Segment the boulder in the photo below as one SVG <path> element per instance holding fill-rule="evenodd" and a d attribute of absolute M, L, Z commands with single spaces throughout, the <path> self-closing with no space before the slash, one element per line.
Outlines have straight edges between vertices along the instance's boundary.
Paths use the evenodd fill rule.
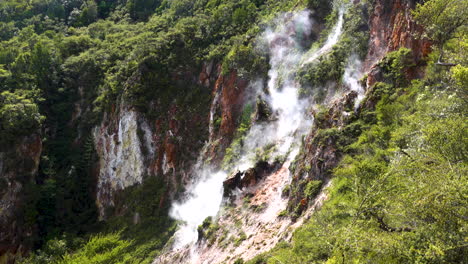
<path fill-rule="evenodd" d="M 262 179 L 266 176 L 270 174 L 274 171 L 279 167 L 279 163 L 273 163 L 271 164 L 265 161 L 258 161 L 253 168 L 250 168 L 243 172 L 239 171 L 231 175 L 228 179 L 223 182 L 224 192 L 224 197 L 229 197 L 232 195 L 232 191 L 236 189 L 242 189 L 255 186 Z"/>

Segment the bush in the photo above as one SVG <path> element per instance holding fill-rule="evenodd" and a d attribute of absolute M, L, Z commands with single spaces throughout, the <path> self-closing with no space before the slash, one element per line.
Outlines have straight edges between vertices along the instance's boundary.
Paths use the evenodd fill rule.
<path fill-rule="evenodd" d="M 383 72 L 385 82 L 387 82 L 397 87 L 406 85 L 408 84 L 406 75 L 404 70 L 415 66 L 411 50 L 406 48 L 402 48 L 397 51 L 391 52 L 386 55 L 378 64 Z"/>
<path fill-rule="evenodd" d="M 318 180 L 314 180 L 309 182 L 308 182 L 305 188 L 304 192 L 305 196 L 309 201 L 314 199 L 320 192 L 322 184 L 322 181 Z"/>
<path fill-rule="evenodd" d="M 17 139 L 18 137 L 28 135 L 38 130 L 45 118 L 45 117 L 40 114 L 38 105 L 30 98 L 29 92 L 18 90 L 12 93 L 7 91 L 0 93 L 0 129 L 1 141 L 6 142 Z"/>

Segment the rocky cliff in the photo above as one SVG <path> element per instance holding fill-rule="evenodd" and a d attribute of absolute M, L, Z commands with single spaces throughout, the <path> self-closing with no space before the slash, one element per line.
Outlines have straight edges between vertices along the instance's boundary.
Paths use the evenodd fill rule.
<path fill-rule="evenodd" d="M 99 160 L 99 167 L 96 200 L 99 210 L 101 219 L 106 219 L 106 208 L 115 207 L 114 194 L 134 185 L 144 184 L 146 177 L 161 177 L 169 188 L 166 197 L 160 198 L 167 203 L 175 197 L 173 191 L 179 189 L 193 179 L 193 170 L 198 160 L 210 160 L 214 166 L 218 166 L 226 148 L 230 143 L 236 130 L 243 105 L 244 94 L 243 93 L 248 82 L 238 77 L 235 70 L 226 76 L 221 75 L 221 64 L 203 63 L 198 79 L 188 72 L 189 80 L 194 80 L 194 84 L 203 87 L 201 93 L 207 98 L 200 102 L 179 103 L 175 100 L 167 108 L 162 108 L 155 103 L 152 111 L 158 112 L 158 118 L 147 117 L 136 109 L 130 107 L 124 102 L 113 108 L 112 112 L 105 113 L 101 125 L 94 129 L 93 135 Z M 112 208 L 121 214 L 121 209 Z"/>
<path fill-rule="evenodd" d="M 378 0 L 368 7 L 371 14 L 368 23 L 370 37 L 367 54 L 363 63 L 358 65 L 361 76 L 367 76 L 367 79 L 360 80 L 356 84 L 366 91 L 365 96 L 366 98 L 358 108 L 355 107 L 358 94 L 352 90 L 345 93 L 343 97 L 332 102 L 324 109 L 315 112 L 315 125 L 305 139 L 303 152 L 297 162 L 291 187 L 293 191 L 290 196 L 291 201 L 288 210 L 300 215 L 306 209 L 310 201 L 306 196 L 305 191 L 307 184 L 314 180 L 324 183 L 329 182 L 329 176 L 342 158 L 344 147 L 351 143 L 354 138 L 361 133 L 359 125 L 350 124 L 360 116 L 362 109 L 371 110 L 379 98 L 375 97 L 373 86 L 376 82 L 383 81 L 383 76 L 380 61 L 388 52 L 395 51 L 401 48 L 408 48 L 412 50 L 408 60 L 409 67 L 405 69 L 406 74 L 404 78 L 410 80 L 421 76 L 424 65 L 424 60 L 431 50 L 430 40 L 417 38 L 422 31 L 422 27 L 414 22 L 411 12 L 417 1 L 408 0 L 388 1 Z M 345 82 L 345 88 L 349 89 L 352 85 Z M 359 0 L 354 2 L 359 5 Z M 302 203 L 300 207 L 295 206 Z"/>
<path fill-rule="evenodd" d="M 367 87 L 371 86 L 378 81 L 378 71 L 375 67 L 377 62 L 383 58 L 387 53 L 403 47 L 411 49 L 413 53 L 413 61 L 420 66 L 424 58 L 428 55 L 431 50 L 431 43 L 428 39 L 420 37 L 423 28 L 413 20 L 411 13 L 417 3 L 422 1 L 412 0 L 398 0 L 394 1 L 375 1 L 369 20 L 370 32 L 370 36 L 369 49 L 363 65 L 363 71 L 370 73 L 367 82 Z M 414 71 L 409 74 L 408 78 L 412 78 L 421 77 L 421 72 Z"/>
<path fill-rule="evenodd" d="M 424 65 L 424 59 L 431 50 L 429 40 L 414 38 L 423 29 L 411 19 L 411 10 L 415 5 L 415 0 L 376 1 L 370 6 L 365 6 L 370 12 L 370 18 L 362 31 L 369 35 L 368 52 L 359 69 L 353 69 L 367 76 L 367 84 L 354 79 L 359 88 L 353 89 L 352 84 L 338 80 L 329 80 L 337 90 L 342 91 L 338 96 L 325 101 L 320 107 L 309 101 L 305 111 L 307 116 L 314 119 L 314 125 L 308 129 L 300 143 L 296 134 L 299 155 L 293 160 L 282 159 L 268 164 L 269 170 L 258 177 L 245 178 L 254 168 L 240 172 L 246 184 L 237 186 L 230 189 L 244 189 L 220 218 L 218 224 L 209 224 L 203 231 L 197 246 L 205 260 L 214 261 L 220 254 L 229 262 L 233 262 L 225 248 L 231 249 L 234 255 L 248 259 L 272 247 L 282 238 L 287 238 L 296 220 L 300 220 L 303 213 L 320 205 L 326 197 L 319 189 L 328 184 L 331 170 L 335 168 L 342 157 L 342 148 L 349 144 L 360 128 L 351 124 L 360 114 L 362 91 L 367 88 L 369 98 L 374 84 L 382 80 L 379 62 L 388 52 L 404 47 L 412 49 L 411 59 L 415 66 L 408 70 L 406 78 L 410 79 L 421 76 L 420 66 Z M 254 82 L 238 75 L 236 68 L 222 75 L 222 63 L 204 62 L 199 68 L 172 73 L 171 82 L 198 87 L 193 96 L 186 101 L 175 98 L 164 105 L 158 99 L 148 102 L 145 111 L 122 98 L 106 111 L 99 122 L 91 131 L 98 160 L 94 165 L 93 176 L 96 180 L 95 197 L 100 220 L 105 220 L 117 215 L 134 214 L 140 222 L 140 214 L 128 206 L 129 202 L 122 194 L 129 187 L 145 185 L 148 179 L 154 177 L 162 180 L 167 188 L 159 200 L 160 207 L 169 206 L 172 200 L 178 198 L 187 184 L 193 180 L 194 171 L 199 164 L 207 163 L 218 169 L 227 149 L 233 141 L 240 122 L 240 117 Z M 39 134 L 24 138 L 13 147 L 0 148 L 0 208 L 0 256 L 8 260 L 8 255 L 23 251 L 24 241 L 34 232 L 34 227 L 27 225 L 26 198 L 23 191 L 27 184 L 34 183 L 41 157 L 42 143 Z M 235 229 L 240 223 L 244 227 L 232 233 L 236 241 L 227 243 L 227 228 L 220 228 L 220 224 Z M 304 192 L 316 180 L 319 186 L 312 196 Z M 286 38 L 276 39 L 277 43 L 297 37 L 292 26 Z M 82 107 L 77 107 L 73 114 L 72 122 L 78 122 Z M 325 25 L 318 25 L 312 29 L 318 35 Z M 278 211 L 287 216 L 287 210 L 292 218 L 278 218 Z M 329 47 L 319 56 L 336 51 Z M 169 253 L 163 261 L 172 261 L 173 254 Z M 281 84 L 287 76 L 282 76 L 274 80 Z M 280 115 L 279 111 L 268 118 L 273 120 Z M 355 5 L 361 5 L 360 1 L 354 1 Z M 181 263 L 185 260 L 181 254 Z M 78 135 L 76 142 L 81 142 Z M 272 201 L 277 203 L 270 207 Z"/>
<path fill-rule="evenodd" d="M 14 146 L 4 146 L 0 147 L 0 238 L 0 263 L 9 263 L 14 260 L 14 256 L 25 252 L 30 249 L 32 236 L 36 232 L 35 227 L 30 221 L 34 213 L 33 202 L 35 178 L 39 165 L 42 149 L 42 142 L 39 133 L 21 138 Z"/>

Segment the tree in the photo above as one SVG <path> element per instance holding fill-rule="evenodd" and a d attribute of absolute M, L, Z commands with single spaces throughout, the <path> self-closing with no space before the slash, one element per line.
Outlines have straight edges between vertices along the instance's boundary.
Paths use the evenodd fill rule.
<path fill-rule="evenodd" d="M 468 1 L 464 0 L 430 0 L 422 4 L 418 4 L 413 14 L 417 22 L 424 25 L 427 36 L 434 42 L 435 46 L 439 49 L 440 53 L 438 64 L 448 66 L 456 66 L 452 64 L 443 63 L 444 51 L 444 45 L 448 40 L 452 39 L 461 28 L 468 26 Z"/>
<path fill-rule="evenodd" d="M 94 0 L 90 0 L 83 4 L 82 8 L 81 19 L 81 23 L 84 25 L 88 25 L 92 23 L 97 19 L 98 13 L 98 7 L 95 1 Z"/>
<path fill-rule="evenodd" d="M 28 97 L 25 91 L 17 90 L 13 93 L 7 91 L 0 93 L 0 135 L 1 141 L 5 140 L 12 141 L 19 136 L 29 134 L 40 127 L 44 119 L 39 112 L 39 107 L 30 99 Z"/>
<path fill-rule="evenodd" d="M 146 20 L 150 15 L 154 13 L 161 3 L 161 1 L 159 0 L 130 0 L 128 1 L 127 2 L 126 7 L 130 15 L 133 20 Z M 179 2 L 177 1 L 172 4 L 178 4 Z"/>

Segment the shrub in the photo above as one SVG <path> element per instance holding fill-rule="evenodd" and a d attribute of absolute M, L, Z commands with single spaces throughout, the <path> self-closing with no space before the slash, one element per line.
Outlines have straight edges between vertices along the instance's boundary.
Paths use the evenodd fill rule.
<path fill-rule="evenodd" d="M 322 185 L 322 181 L 318 180 L 315 180 L 308 182 L 306 186 L 304 191 L 305 197 L 309 200 L 313 200 L 320 192 L 321 187 Z"/>
<path fill-rule="evenodd" d="M 0 129 L 1 141 L 6 141 L 6 142 L 17 139 L 18 137 L 28 135 L 38 130 L 45 118 L 45 117 L 40 114 L 38 105 L 31 99 L 28 92 L 20 90 L 17 90 L 13 93 L 6 91 L 0 94 Z"/>

